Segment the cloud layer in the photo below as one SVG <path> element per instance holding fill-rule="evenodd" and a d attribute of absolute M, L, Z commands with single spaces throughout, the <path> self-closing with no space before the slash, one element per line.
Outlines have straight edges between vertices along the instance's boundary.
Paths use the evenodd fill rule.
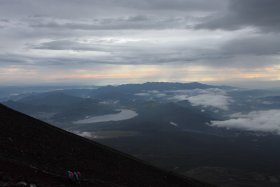
<path fill-rule="evenodd" d="M 186 81 L 190 79 L 197 81 L 222 81 L 234 79 L 279 80 L 279 60 L 280 56 L 279 25 L 279 0 L 264 0 L 214 0 L 210 2 L 206 0 L 176 0 L 172 1 L 162 0 L 145 0 L 141 1 L 131 0 L 106 0 L 102 1 L 94 0 L 86 0 L 81 3 L 76 0 L 47 1 L 39 0 L 0 1 L 0 71 L 2 72 L 8 69 L 18 69 L 17 74 L 11 72 L 1 76 L 0 84 L 19 82 L 31 82 L 24 72 L 24 70 L 33 71 L 36 82 L 62 80 L 70 82 L 77 81 L 83 82 L 82 74 L 77 73 L 86 69 L 92 72 L 87 81 L 97 82 L 99 81 L 110 82 L 111 77 L 95 79 L 95 72 L 100 69 L 106 69 L 106 74 L 111 75 L 117 71 L 122 72 L 128 66 L 137 66 L 148 71 L 150 66 L 157 69 L 161 75 L 145 76 L 135 79 L 132 74 L 139 68 L 131 68 L 123 81 L 127 81 L 129 76 L 134 81 Z M 61 76 L 52 77 L 53 73 Z M 213 68 L 220 72 L 215 74 Z M 74 78 L 68 78 L 70 73 Z M 228 78 L 228 72 L 232 72 Z M 115 64 L 113 68 L 108 67 Z"/>

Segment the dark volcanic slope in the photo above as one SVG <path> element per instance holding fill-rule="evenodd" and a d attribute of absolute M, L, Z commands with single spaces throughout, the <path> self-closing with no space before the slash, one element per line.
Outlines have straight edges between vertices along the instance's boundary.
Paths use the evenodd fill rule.
<path fill-rule="evenodd" d="M 92 181 L 92 185 L 101 186 L 139 186 L 143 187 L 147 186 L 156 187 L 170 186 L 174 187 L 179 186 L 209 186 L 191 179 L 177 176 L 171 173 L 166 172 L 151 166 L 119 152 L 99 144 L 67 132 L 25 115 L 10 109 L 0 104 L 0 164 L 6 167 L 0 167 L 0 175 L 4 172 L 12 172 L 12 175 L 16 175 L 22 171 L 21 175 L 27 178 L 30 178 L 42 186 L 49 182 L 50 186 L 54 186 L 56 179 L 63 175 L 66 170 L 77 170 L 81 171 L 85 179 Z M 86 186 L 91 185 L 84 182 L 81 186 Z M 33 174 L 34 170 L 38 171 L 36 176 Z M 11 168 L 20 168 L 14 170 Z M 4 168 L 9 168 L 9 171 Z"/>

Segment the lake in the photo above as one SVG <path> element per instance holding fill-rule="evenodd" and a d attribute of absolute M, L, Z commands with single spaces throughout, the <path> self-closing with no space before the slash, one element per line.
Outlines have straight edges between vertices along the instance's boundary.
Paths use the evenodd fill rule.
<path fill-rule="evenodd" d="M 138 112 L 137 114 L 135 111 L 127 109 L 123 109 L 119 110 L 119 113 L 110 114 L 97 116 L 89 117 L 86 118 L 81 120 L 75 121 L 74 120 L 73 124 L 84 124 L 97 123 L 101 122 L 118 121 L 127 120 L 135 117 L 138 116 Z"/>

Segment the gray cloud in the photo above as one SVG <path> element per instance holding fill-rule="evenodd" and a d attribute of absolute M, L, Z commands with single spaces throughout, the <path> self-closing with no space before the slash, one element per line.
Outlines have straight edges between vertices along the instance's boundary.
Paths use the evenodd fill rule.
<path fill-rule="evenodd" d="M 38 49 L 57 50 L 65 50 L 84 51 L 107 51 L 109 50 L 105 48 L 110 48 L 110 46 L 103 46 L 105 45 L 94 43 L 96 44 L 90 44 L 82 43 L 70 40 L 56 40 L 54 41 L 46 42 L 29 46 L 27 47 L 30 47 L 34 49 Z"/>
<path fill-rule="evenodd" d="M 29 26 L 37 29 L 41 28 L 58 29 L 64 29 L 71 30 L 69 29 L 80 30 L 133 30 L 154 29 L 158 30 L 159 29 L 169 29 L 174 28 L 183 29 L 189 27 L 188 24 L 189 19 L 186 17 L 163 17 L 151 16 L 135 15 L 131 16 L 112 18 L 98 18 L 90 20 L 75 21 L 69 20 L 38 19 L 33 20 Z"/>
<path fill-rule="evenodd" d="M 39 16 L 52 15 L 55 17 L 74 17 L 74 18 L 95 16 L 98 15 L 107 16 L 119 14 L 129 14 L 135 12 L 143 11 L 147 11 L 147 13 L 153 13 L 155 11 L 163 12 L 161 11 L 179 11 L 183 12 L 188 11 L 214 11 L 218 10 L 222 7 L 225 6 L 226 0 L 212 0 L 210 4 L 208 0 L 173 0 L 172 2 L 168 0 L 144 0 L 140 1 L 136 0 L 101 0 L 83 0 L 82 4 L 79 0 L 62 0 L 58 1 L 52 0 L 47 1 L 39 0 L 36 1 L 32 0 L 15 0 L 13 1 L 1 1 L 1 11 L 0 15 L 7 15 L 10 17 L 26 15 L 34 15 Z M 153 12 L 150 12 L 151 9 Z"/>
<path fill-rule="evenodd" d="M 280 16 L 280 1 L 276 0 L 264 0 L 266 1 L 260 0 L 230 0 L 227 9 L 223 11 L 211 16 L 212 17 L 207 17 L 203 20 L 201 24 L 197 25 L 196 28 L 218 29 L 235 30 L 239 29 L 243 27 L 255 27 L 261 30 L 268 31 L 274 31 L 278 32 L 280 28 L 280 22 L 279 24 Z"/>
<path fill-rule="evenodd" d="M 167 0 L 147 0 L 139 1 L 121 0 L 121 2 L 125 5 L 131 6 L 137 8 L 147 9 L 160 10 L 167 10 L 194 11 L 215 11 L 219 8 L 221 8 L 225 5 L 227 1 L 221 0 L 212 0 L 210 5 L 207 0 L 175 0 L 171 1 Z"/>
<path fill-rule="evenodd" d="M 92 63 L 119 64 L 151 64 L 180 63 L 188 63 L 202 59 L 208 59 L 215 58 L 220 54 L 214 54 L 213 50 L 201 47 L 194 47 L 183 44 L 180 42 L 167 47 L 160 42 L 156 43 L 152 41 L 133 41 L 123 42 L 116 40 L 111 40 L 107 41 L 97 40 L 88 42 L 71 40 L 53 40 L 55 41 L 44 42 L 37 44 L 26 45 L 31 49 L 50 50 L 65 51 L 69 50 L 76 51 L 87 51 L 106 52 L 107 54 L 106 56 L 87 59 L 88 61 L 92 61 Z"/>
<path fill-rule="evenodd" d="M 226 53 L 230 54 L 245 55 L 243 54 L 252 55 L 260 55 L 275 54 L 279 54 L 280 50 L 280 38 L 279 34 L 268 35 L 264 34 L 262 35 L 242 36 L 241 36 L 230 41 L 226 43 L 222 46 L 222 48 L 225 52 Z"/>

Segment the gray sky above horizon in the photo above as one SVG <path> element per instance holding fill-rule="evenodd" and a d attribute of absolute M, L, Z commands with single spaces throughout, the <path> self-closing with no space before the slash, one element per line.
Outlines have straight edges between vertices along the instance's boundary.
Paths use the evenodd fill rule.
<path fill-rule="evenodd" d="M 142 0 L 47 0 L 0 0 L 0 85 L 25 84 L 68 83 L 79 84 L 104 84 L 154 81 L 209 82 L 225 83 L 229 82 L 244 82 L 273 81 L 277 83 L 280 79 L 280 21 L 280 0 L 274 0 Z"/>

